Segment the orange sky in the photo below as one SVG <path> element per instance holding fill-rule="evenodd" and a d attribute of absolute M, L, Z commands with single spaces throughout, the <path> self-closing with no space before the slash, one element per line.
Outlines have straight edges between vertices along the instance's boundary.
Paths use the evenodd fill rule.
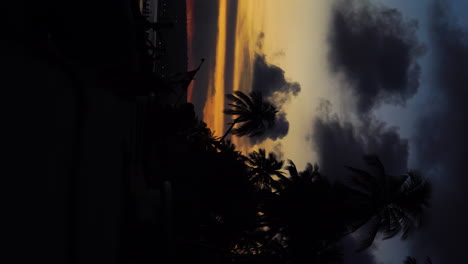
<path fill-rule="evenodd" d="M 194 68 L 195 67 L 193 57 L 193 33 L 195 30 L 195 23 L 192 22 L 193 16 L 194 4 L 194 0 L 186 0 L 187 23 L 187 40 L 188 66 L 188 70 L 190 70 Z M 195 80 L 193 80 L 189 85 L 188 89 L 187 90 L 187 101 L 192 101 L 192 94 Z"/>
<path fill-rule="evenodd" d="M 307 136 L 310 136 L 310 121 L 315 113 L 318 98 L 322 96 L 330 97 L 330 90 L 329 76 L 325 69 L 326 59 L 325 31 L 328 23 L 327 11 L 330 5 L 329 1 L 323 0 L 318 1 L 300 0 L 291 1 L 277 0 L 241 0 L 237 2 L 237 12 L 234 49 L 234 61 L 228 62 L 233 64 L 232 73 L 226 73 L 226 52 L 228 0 L 219 0 L 216 46 L 214 63 L 207 65 L 209 74 L 207 86 L 208 92 L 203 112 L 204 120 L 211 129 L 218 136 L 222 136 L 230 119 L 223 114 L 225 106 L 225 76 L 232 74 L 232 89 L 250 92 L 252 87 L 255 52 L 258 52 L 257 42 L 261 33 L 265 35 L 262 50 L 262 54 L 266 55 L 267 62 L 281 67 L 286 73 L 286 78 L 300 83 L 302 88 L 300 95 L 282 109 L 287 113 L 290 124 L 288 135 L 281 140 L 274 141 L 268 140 L 260 145 L 271 151 L 282 143 L 282 150 L 288 157 L 293 158 L 298 166 L 315 159 L 310 148 L 304 148 Z M 244 152 L 248 151 L 251 147 L 247 139 L 233 136 L 232 139 L 238 149 Z M 194 23 L 188 23 L 188 39 L 190 44 L 193 37 Z M 191 10 L 195 0 L 187 0 L 187 19 L 191 18 Z M 194 68 L 193 58 L 189 47 L 189 67 Z M 188 90 L 188 100 L 192 101 L 192 88 Z"/>
<path fill-rule="evenodd" d="M 204 120 L 207 124 L 217 136 L 221 136 L 224 131 L 224 117 L 223 113 L 224 107 L 224 101 L 225 93 L 224 80 L 226 61 L 225 62 L 226 54 L 226 46 L 227 4 L 227 0 L 219 0 L 219 8 L 218 25 L 215 63 L 214 70 L 210 75 L 210 81 L 208 89 L 208 97 L 203 112 Z"/>
<path fill-rule="evenodd" d="M 252 81 L 252 58 L 253 58 L 257 39 L 260 32 L 262 17 L 261 13 L 255 14 L 257 10 L 262 10 L 263 5 L 263 1 L 238 1 L 235 35 L 234 56 L 232 77 L 233 76 L 232 84 L 233 90 L 242 90 L 245 92 L 250 92 Z M 219 13 L 217 23 L 218 24 L 215 57 L 215 62 L 213 68 L 209 69 L 208 96 L 203 110 L 204 120 L 217 136 L 222 136 L 230 119 L 225 117 L 223 113 L 225 106 L 225 90 L 226 57 L 227 21 L 228 12 L 227 8 L 228 0 L 219 0 Z M 188 50 L 189 58 L 193 58 L 190 42 L 192 42 L 195 23 L 188 22 L 187 25 L 189 46 Z M 187 18 L 191 19 L 194 0 L 187 0 Z M 192 101 L 193 83 L 188 91 L 188 101 Z M 236 145 L 242 145 L 239 138 L 234 137 L 233 140 Z M 189 59 L 189 68 L 193 68 L 194 64 L 193 59 Z"/>

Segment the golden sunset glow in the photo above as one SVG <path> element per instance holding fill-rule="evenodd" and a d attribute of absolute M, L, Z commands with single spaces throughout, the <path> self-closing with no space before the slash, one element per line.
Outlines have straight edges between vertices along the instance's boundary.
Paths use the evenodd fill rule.
<path fill-rule="evenodd" d="M 315 1 L 301 0 L 288 1 L 276 0 L 241 0 L 237 2 L 237 11 L 234 48 L 234 58 L 232 72 L 226 73 L 226 58 L 227 20 L 229 12 L 227 8 L 228 0 L 219 0 L 217 39 L 214 64 L 208 66 L 209 76 L 207 97 L 203 111 L 204 120 L 217 136 L 222 136 L 225 128 L 231 119 L 223 114 L 225 103 L 225 76 L 232 74 L 232 87 L 233 91 L 239 90 L 248 93 L 252 90 L 254 70 L 254 62 L 256 53 L 260 53 L 265 56 L 268 63 L 281 67 L 285 72 L 285 76 L 288 81 L 299 82 L 302 88 L 299 96 L 283 106 L 282 111 L 286 112 L 290 126 L 288 135 L 280 140 L 273 141 L 268 139 L 259 145 L 252 146 L 248 138 L 232 136 L 232 140 L 239 150 L 246 153 L 259 147 L 272 151 L 282 144 L 281 150 L 290 158 L 295 159 L 297 166 L 305 166 L 306 162 L 315 161 L 315 154 L 310 147 L 304 148 L 308 143 L 306 138 L 311 134 L 311 123 L 320 98 L 325 97 L 338 100 L 339 96 L 331 89 L 334 85 L 326 68 L 326 33 L 329 17 L 330 1 L 320 0 Z M 193 91 L 189 90 L 189 100 Z"/>
<path fill-rule="evenodd" d="M 216 49 L 216 57 L 213 77 L 213 81 L 209 83 L 208 92 L 208 97 L 203 111 L 204 113 L 205 121 L 210 128 L 214 131 L 217 136 L 222 136 L 224 129 L 224 114 L 223 116 L 225 90 L 224 81 L 226 50 L 226 42 L 227 8 L 227 0 L 220 0 L 219 3 L 218 29 Z"/>
<path fill-rule="evenodd" d="M 233 71 L 232 73 L 233 77 L 232 83 L 233 91 L 240 90 L 246 92 L 251 91 L 253 68 L 253 61 L 257 39 L 261 31 L 262 13 L 255 15 L 255 10 L 261 10 L 264 4 L 263 1 L 238 1 L 235 36 Z M 221 136 L 229 119 L 226 119 L 223 113 L 225 102 L 225 91 L 224 86 L 225 82 L 226 62 L 226 18 L 228 10 L 226 8 L 228 2 L 220 0 L 218 24 L 218 35 L 216 49 L 216 63 L 214 69 L 214 75 L 210 83 L 208 97 L 205 103 L 204 114 L 204 120 L 208 126 L 212 128 L 217 136 Z M 246 139 L 234 137 L 232 139 L 241 151 L 248 151 L 248 144 L 243 143 Z"/>
<path fill-rule="evenodd" d="M 245 92 L 251 91 L 253 71 L 253 63 L 256 41 L 260 32 L 262 16 L 261 14 L 253 15 L 256 9 L 260 10 L 258 4 L 262 5 L 262 1 L 239 1 L 237 11 L 235 38 L 236 40 L 234 50 L 235 60 L 233 70 L 233 91 L 239 90 Z M 243 152 L 247 152 L 249 148 L 245 138 L 236 137 L 232 137 L 233 143 Z"/>

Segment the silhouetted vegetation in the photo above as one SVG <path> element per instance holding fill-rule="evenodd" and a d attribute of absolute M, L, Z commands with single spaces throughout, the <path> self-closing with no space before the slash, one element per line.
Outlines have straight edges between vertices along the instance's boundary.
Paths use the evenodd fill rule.
<path fill-rule="evenodd" d="M 417 264 L 417 260 L 413 257 L 408 256 L 403 263 L 404 264 Z M 432 264 L 432 261 L 430 257 L 427 257 L 425 264 Z"/>
<path fill-rule="evenodd" d="M 228 94 L 227 98 L 232 102 L 228 105 L 232 108 L 224 110 L 224 114 L 236 116 L 230 124 L 230 126 L 221 140 L 223 140 L 232 130 L 232 134 L 239 136 L 247 136 L 251 137 L 263 134 L 267 128 L 273 127 L 275 120 L 277 109 L 269 102 L 264 100 L 260 92 L 252 92 L 248 95 L 240 91 L 236 91 L 232 94 Z M 234 128 L 237 123 L 239 126 Z"/>
<path fill-rule="evenodd" d="M 184 176 L 190 183 L 176 180 L 175 190 L 189 184 L 195 189 L 178 194 L 185 197 L 200 197 L 195 210 L 199 221 L 197 225 L 200 240 L 192 241 L 192 244 L 197 246 L 201 263 L 343 263 L 343 247 L 341 240 L 351 233 L 365 227 L 364 236 L 355 250 L 362 251 L 370 246 L 379 232 L 384 233 L 384 239 L 388 239 L 400 233 L 404 239 L 418 228 L 430 196 L 430 184 L 418 172 L 410 171 L 399 176 L 386 175 L 384 165 L 377 156 L 369 155 L 364 157 L 370 171 L 346 166 L 352 174 L 348 181 L 333 183 L 320 173 L 319 166 L 309 163 L 303 171 L 299 171 L 293 161 L 289 160 L 286 164 L 273 153 L 260 149 L 244 155 L 236 149 L 234 144 L 216 137 L 210 129 L 192 113 L 193 120 L 187 122 L 193 125 L 186 130 L 186 141 L 193 153 L 185 163 L 190 169 L 189 175 Z M 181 211 L 180 225 L 187 225 L 187 212 Z M 190 107 L 186 107 L 189 112 L 194 110 Z M 176 205 L 180 210 L 184 206 Z"/>
<path fill-rule="evenodd" d="M 172 46 L 148 42 L 148 32 L 173 27 L 173 22 L 159 23 L 149 22 L 146 17 L 150 12 L 147 0 L 140 11 L 139 1 L 131 0 L 131 17 L 118 22 L 126 26 L 133 42 L 125 45 L 120 43 L 98 61 L 94 58 L 108 49 L 108 40 L 103 36 L 118 35 L 119 28 L 102 25 L 98 29 L 112 28 L 111 32 L 96 30 L 91 37 L 84 31 L 92 29 L 102 19 L 96 15 L 80 36 L 84 39 L 102 38 L 88 42 L 90 52 L 81 60 L 80 56 L 60 57 L 59 51 L 67 53 L 67 45 L 78 45 L 71 36 L 68 44 L 68 33 L 59 26 L 63 19 L 55 21 L 56 31 L 50 33 L 49 47 L 57 58 L 50 61 L 66 68 L 66 74 L 56 73 L 59 78 L 70 78 L 74 95 L 70 95 L 76 105 L 69 116 L 75 115 L 72 135 L 75 139 L 73 146 L 62 151 L 74 152 L 70 175 L 57 173 L 57 177 L 70 177 L 67 228 L 69 232 L 67 246 L 69 263 L 77 263 L 81 252 L 91 255 L 101 250 L 98 242 L 86 248 L 94 233 L 106 225 L 110 226 L 102 237 L 108 236 L 105 257 L 111 255 L 125 263 L 190 263 L 218 264 L 227 263 L 300 264 L 343 263 L 342 239 L 358 230 L 366 234 L 355 250 L 360 251 L 370 248 L 379 232 L 387 239 L 400 234 L 404 240 L 420 226 L 430 198 L 430 183 L 417 171 L 402 172 L 399 176 L 387 175 L 383 164 L 376 155 L 364 156 L 370 170 L 346 166 L 353 176 L 346 182 L 330 182 L 330 175 L 322 175 L 317 164 L 308 163 L 302 172 L 291 160 L 282 160 L 278 154 L 262 148 L 243 154 L 225 137 L 229 135 L 255 137 L 274 127 L 278 112 L 277 107 L 255 92 L 247 94 L 237 91 L 226 96 L 230 102 L 224 114 L 234 117 L 223 137 L 217 137 L 206 124 L 196 116 L 193 103 L 178 103 L 179 94 L 173 92 L 182 82 L 185 90 L 196 72 L 187 72 L 175 80 L 155 70 L 155 62 L 163 63 L 158 56 L 164 56 L 169 61 L 165 48 Z M 91 74 L 87 66 L 99 62 Z M 90 207 L 94 200 L 101 200 L 100 206 Z M 75 75 L 87 80 L 79 85 Z M 414 258 L 408 257 L 405 263 L 417 263 Z M 118 57 L 122 50 L 127 52 L 128 57 Z M 176 103 L 169 103 L 171 96 L 176 98 Z M 96 14 L 104 13 L 105 9 L 100 9 Z M 78 29 L 83 26 L 71 24 Z"/>

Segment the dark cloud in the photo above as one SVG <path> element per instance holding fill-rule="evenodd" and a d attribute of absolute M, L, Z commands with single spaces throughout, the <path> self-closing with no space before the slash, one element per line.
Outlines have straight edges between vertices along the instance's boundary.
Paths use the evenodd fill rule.
<path fill-rule="evenodd" d="M 329 38 L 330 49 L 329 54 L 332 71 L 342 73 L 350 83 L 350 87 L 357 99 L 357 108 L 360 113 L 367 113 L 374 107 L 383 103 L 402 104 L 416 93 L 419 85 L 420 67 L 416 60 L 425 50 L 416 37 L 417 22 L 412 20 L 405 20 L 398 10 L 375 5 L 367 1 L 339 1 L 333 10 Z"/>
<path fill-rule="evenodd" d="M 252 89 L 254 91 L 261 92 L 265 97 L 270 98 L 275 102 L 280 102 L 281 106 L 291 95 L 296 96 L 300 92 L 301 88 L 299 83 L 286 80 L 284 70 L 279 67 L 275 65 L 269 64 L 266 60 L 266 56 L 262 54 L 257 53 L 255 57 L 254 64 L 253 86 Z M 280 100 L 276 99 L 280 97 Z"/>
<path fill-rule="evenodd" d="M 466 171 L 466 164 L 468 164 L 468 146 L 467 142 L 468 128 L 468 106 L 467 102 L 468 94 L 468 29 L 462 28 L 453 21 L 453 16 L 449 13 L 449 9 L 440 2 L 436 2 L 432 9 L 430 20 L 431 51 L 434 55 L 432 74 L 435 80 L 432 89 L 432 98 L 436 104 L 437 108 L 431 111 L 417 123 L 415 149 L 417 164 L 424 170 L 434 183 L 434 189 L 432 211 L 430 221 L 414 242 L 414 254 L 421 258 L 429 254 L 436 263 L 460 263 L 460 260 L 465 258 L 465 241 L 468 236 L 468 211 L 466 189 L 468 185 L 468 179 Z"/>
<path fill-rule="evenodd" d="M 361 116 L 360 120 L 354 123 L 341 120 L 337 115 L 332 113 L 332 106 L 329 101 L 323 100 L 319 106 L 320 117 L 315 120 L 313 124 L 313 134 L 311 139 L 313 143 L 313 147 L 317 153 L 319 166 L 322 173 L 331 180 L 345 182 L 349 179 L 350 173 L 344 166 L 345 165 L 366 169 L 370 169 L 364 162 L 362 158 L 364 154 L 377 154 L 385 166 L 386 172 L 394 176 L 407 172 L 408 149 L 408 141 L 400 137 L 397 128 L 393 127 L 389 127 L 383 122 L 369 116 Z M 358 253 L 354 252 L 358 244 L 355 238 L 366 232 L 365 227 L 349 236 L 345 237 L 342 242 L 346 264 L 373 264 L 377 263 L 371 249 Z"/>
<path fill-rule="evenodd" d="M 369 118 L 365 120 L 361 120 L 362 124 L 358 125 L 348 122 L 340 120 L 337 116 L 331 113 L 331 105 L 328 101 L 324 101 L 321 106 L 322 116 L 314 121 L 313 128 L 314 133 L 312 139 L 314 147 L 318 155 L 318 162 L 322 172 L 331 179 L 336 180 L 344 180 L 349 172 L 342 166 L 346 165 L 365 168 L 366 167 L 361 157 L 366 154 L 377 154 L 381 159 L 385 166 L 388 173 L 393 175 L 397 175 L 407 171 L 408 149 L 408 142 L 400 137 L 396 128 L 387 126 L 384 122 Z"/>
<path fill-rule="evenodd" d="M 289 127 L 289 123 L 286 118 L 286 113 L 281 111 L 285 103 L 290 100 L 292 96 L 297 96 L 301 89 L 299 83 L 290 81 L 286 79 L 284 70 L 277 66 L 267 62 L 266 57 L 262 52 L 263 45 L 264 33 L 260 33 L 257 43 L 257 52 L 255 55 L 253 69 L 253 78 L 252 91 L 261 92 L 264 97 L 275 105 L 280 111 L 275 122 L 275 127 L 266 131 L 266 133 L 260 136 L 251 139 L 251 143 L 256 144 L 268 138 L 275 140 L 279 138 L 283 138 L 288 133 Z"/>
<path fill-rule="evenodd" d="M 289 129 L 289 123 L 287 119 L 286 118 L 286 113 L 282 112 L 279 112 L 275 121 L 275 123 L 274 127 L 266 130 L 265 133 L 260 136 L 257 136 L 250 138 L 250 143 L 253 144 L 257 144 L 269 138 L 270 139 L 275 141 L 279 138 L 283 138 L 288 133 Z"/>

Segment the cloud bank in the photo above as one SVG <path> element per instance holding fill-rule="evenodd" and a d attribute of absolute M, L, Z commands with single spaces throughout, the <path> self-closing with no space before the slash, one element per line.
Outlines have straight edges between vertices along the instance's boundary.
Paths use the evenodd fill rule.
<path fill-rule="evenodd" d="M 363 115 L 382 103 L 403 104 L 417 92 L 419 85 L 420 67 L 416 60 L 424 53 L 424 48 L 418 41 L 416 34 L 418 26 L 416 21 L 403 19 L 402 14 L 397 10 L 375 5 L 367 1 L 338 1 L 332 12 L 331 28 L 329 38 L 330 51 L 329 56 L 332 71 L 336 73 L 342 73 L 351 85 L 352 93 L 357 97 L 357 111 Z"/>
<path fill-rule="evenodd" d="M 313 128 L 314 133 L 312 139 L 313 147 L 317 152 L 322 173 L 331 179 L 336 180 L 344 180 L 348 174 L 348 170 L 343 167 L 345 165 L 366 168 L 362 158 L 366 154 L 376 154 L 380 157 L 386 168 L 388 173 L 396 175 L 406 172 L 409 148 L 407 139 L 402 139 L 398 133 L 398 129 L 394 127 L 388 127 L 384 122 L 371 118 L 363 120 L 363 124 L 357 124 L 341 120 L 337 115 L 332 113 L 330 101 L 323 101 L 321 107 L 321 116 L 314 121 Z"/>
<path fill-rule="evenodd" d="M 466 164 L 468 164 L 468 146 L 467 142 L 468 128 L 468 106 L 466 102 L 468 97 L 468 76 L 465 71 L 468 67 L 468 30 L 457 24 L 450 13 L 448 7 L 443 5 L 441 1 L 436 1 L 432 9 L 430 20 L 430 34 L 433 53 L 435 57 L 432 72 L 435 79 L 431 99 L 437 104 L 428 109 L 428 113 L 416 124 L 416 135 L 415 150 L 418 166 L 425 170 L 434 183 L 433 203 L 430 221 L 426 227 L 418 235 L 414 242 L 414 254 L 421 259 L 427 255 L 431 256 L 434 263 L 458 263 L 465 258 L 465 240 L 468 235 L 468 229 L 465 225 L 468 221 L 468 213 L 466 189 L 468 185 L 468 178 L 466 174 Z"/>
<path fill-rule="evenodd" d="M 260 136 L 252 138 L 251 141 L 254 144 L 261 142 L 268 138 L 272 140 L 276 140 L 285 136 L 286 136 L 289 130 L 289 123 L 286 117 L 286 113 L 282 111 L 284 104 L 290 100 L 292 96 L 297 96 L 302 88 L 298 82 L 292 82 L 286 79 L 284 70 L 278 66 L 268 63 L 266 55 L 262 51 L 264 33 L 261 33 L 257 45 L 258 50 L 256 54 L 253 65 L 253 76 L 252 91 L 261 92 L 265 98 L 275 105 L 280 111 L 277 116 L 274 127 L 266 131 L 266 133 Z"/>

